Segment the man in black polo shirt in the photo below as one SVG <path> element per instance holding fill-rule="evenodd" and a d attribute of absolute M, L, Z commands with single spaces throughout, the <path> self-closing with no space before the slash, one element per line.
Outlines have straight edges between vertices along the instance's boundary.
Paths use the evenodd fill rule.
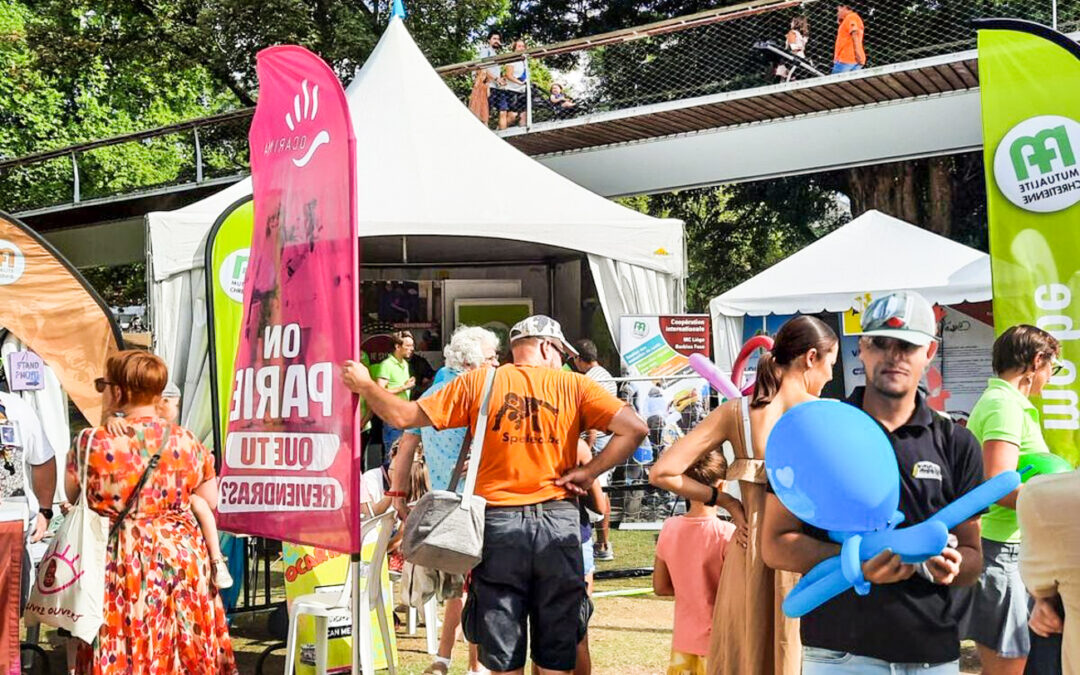
<path fill-rule="evenodd" d="M 921 565 L 906 565 L 888 550 L 863 564 L 864 577 L 874 585 L 866 597 L 850 589 L 802 618 L 803 675 L 822 673 L 959 673 L 958 606 L 949 587 L 975 584 L 982 570 L 979 518 L 975 517 L 953 529 L 946 551 Z M 931 411 L 916 387 L 936 352 L 936 322 L 931 304 L 914 292 L 899 292 L 875 300 L 863 314 L 859 356 L 865 367 L 866 386 L 856 389 L 849 401 L 877 419 L 893 445 L 901 477 L 900 510 L 906 515 L 904 526 L 917 524 L 983 482 L 981 450 L 972 433 Z M 774 493 L 767 496 L 761 548 L 767 566 L 803 573 L 841 549 L 822 531 L 804 524 L 787 511 Z"/>

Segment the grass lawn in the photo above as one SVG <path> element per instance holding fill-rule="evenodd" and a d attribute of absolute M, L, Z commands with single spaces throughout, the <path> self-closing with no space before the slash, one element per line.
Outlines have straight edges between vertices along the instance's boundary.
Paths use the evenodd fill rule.
<path fill-rule="evenodd" d="M 595 598 L 596 610 L 590 623 L 589 636 L 594 675 L 658 675 L 665 672 L 670 646 L 674 604 L 669 599 L 656 597 L 650 593 L 642 595 Z M 240 672 L 246 675 L 256 673 L 256 661 L 266 648 L 278 642 L 267 630 L 267 613 L 237 615 L 234 619 L 231 632 Z M 613 530 L 611 534 L 616 560 L 598 563 L 598 570 L 612 570 L 652 567 L 657 531 L 623 531 Z M 398 631 L 398 672 L 404 675 L 420 675 L 430 662 L 426 649 L 424 628 L 420 627 L 417 635 L 408 637 L 403 629 Z M 636 578 L 597 580 L 594 592 L 640 589 L 652 589 L 650 576 Z M 41 644 L 50 654 L 50 673 L 64 674 L 62 650 L 51 646 L 46 633 Z M 963 646 L 962 673 L 980 673 L 973 645 L 966 642 Z M 278 675 L 284 668 L 283 649 L 277 649 L 266 659 L 262 673 Z M 464 675 L 466 662 L 464 643 L 456 648 L 452 675 Z M 280 562 L 274 568 L 276 578 L 280 579 Z"/>

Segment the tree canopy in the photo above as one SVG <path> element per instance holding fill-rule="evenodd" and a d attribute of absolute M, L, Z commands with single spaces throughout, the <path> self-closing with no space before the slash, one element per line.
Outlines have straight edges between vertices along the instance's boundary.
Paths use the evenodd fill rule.
<path fill-rule="evenodd" d="M 345 82 L 370 53 L 389 18 L 389 0 L 0 0 L 0 157 L 11 157 L 168 124 L 250 105 L 256 96 L 255 53 L 272 44 L 291 43 L 307 46 L 327 60 Z M 703 310 L 708 299 L 785 257 L 844 221 L 844 195 L 855 215 L 873 207 L 985 250 L 985 200 L 981 156 L 975 153 L 623 200 L 629 205 L 651 214 L 681 218 L 686 222 L 690 256 L 689 303 L 693 309 Z M 409 30 L 430 61 L 437 65 L 474 58 L 474 46 L 492 25 L 509 37 L 526 36 L 533 45 L 585 36 L 710 9 L 713 5 L 695 0 L 543 0 L 407 0 Z M 84 197 L 174 181 L 194 173 L 194 139 L 187 133 L 95 150 L 79 156 Z M 597 99 L 640 95 L 644 102 L 659 81 L 707 67 L 711 48 L 672 36 L 625 44 L 618 60 L 599 48 L 585 65 Z M 1 208 L 12 210 L 70 200 L 72 176 L 70 158 L 0 173 Z M 202 138 L 204 161 L 210 174 L 241 171 L 247 167 L 245 123 L 218 138 Z M 956 5 L 964 0 L 917 0 L 913 3 L 883 2 L 874 11 L 916 12 Z M 911 31 L 932 19 L 932 11 L 914 18 L 879 14 L 875 24 Z M 548 75 L 542 65 L 561 65 L 557 59 L 533 65 L 538 78 Z M 95 277 L 102 283 L 118 283 L 118 277 L 102 272 Z M 716 28 L 713 38 L 724 41 L 727 28 Z M 719 88 L 739 85 L 713 78 Z"/>
<path fill-rule="evenodd" d="M 0 0 L 0 91 L 0 157 L 12 157 L 197 118 L 253 104 L 256 95 L 255 54 L 267 46 L 285 43 L 305 45 L 328 61 L 343 80 L 348 81 L 370 52 L 389 19 L 388 2 L 333 2 L 323 0 Z M 93 150 L 78 157 L 85 198 L 133 188 L 147 187 L 194 176 L 194 138 L 190 133 Z M 504 16 L 507 0 L 410 0 L 408 23 L 417 43 L 433 63 L 446 63 L 474 57 L 473 44 L 488 24 Z M 62 158 L 29 168 L 6 170 L 0 178 L 5 210 L 13 210 L 70 200 L 72 179 L 71 158 Z M 246 168 L 246 130 L 242 124 L 221 139 L 201 139 L 208 173 L 235 172 Z"/>

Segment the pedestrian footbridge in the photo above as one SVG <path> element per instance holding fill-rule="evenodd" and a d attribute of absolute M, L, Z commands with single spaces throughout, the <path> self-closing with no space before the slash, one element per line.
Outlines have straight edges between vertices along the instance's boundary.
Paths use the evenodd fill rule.
<path fill-rule="evenodd" d="M 478 73 L 526 72 L 529 84 L 520 101 L 521 116 L 509 128 L 498 129 L 494 113 L 486 122 L 506 141 L 560 173 L 604 196 L 618 196 L 745 181 L 969 151 L 982 147 L 975 34 L 970 21 L 987 16 L 1008 16 L 1055 26 L 1077 38 L 1080 32 L 1080 3 L 1051 0 L 1013 0 L 1007 3 L 960 0 L 880 0 L 864 16 L 867 69 L 830 75 L 837 5 L 827 0 L 756 0 L 657 23 L 438 68 L 439 73 L 466 105 Z M 30 203 L 0 205 L 58 241 L 84 236 L 71 228 L 96 227 L 101 245 L 75 264 L 105 264 L 119 257 L 141 258 L 142 215 L 149 211 L 178 208 L 246 176 L 246 133 L 252 110 L 239 111 L 19 158 L 0 159 L 0 185 L 39 185 Z M 94 156 L 100 149 L 129 143 L 161 149 L 177 167 L 174 176 L 153 184 L 114 189 Z M 813 68 L 796 67 L 794 78 L 780 82 L 774 67 L 792 18 L 806 16 L 811 30 L 805 57 Z M 562 84 L 574 105 L 555 105 L 550 98 L 553 84 Z M 129 240 L 131 251 L 103 243 Z M 771 40 L 774 50 L 759 48 Z"/>

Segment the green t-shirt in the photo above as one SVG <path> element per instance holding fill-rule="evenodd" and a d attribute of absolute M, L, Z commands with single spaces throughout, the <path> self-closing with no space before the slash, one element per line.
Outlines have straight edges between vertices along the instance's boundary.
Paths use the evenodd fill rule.
<path fill-rule="evenodd" d="M 395 388 L 404 384 L 411 376 L 409 370 L 408 361 L 404 361 L 398 360 L 392 353 L 379 363 L 371 367 L 371 375 L 376 379 L 387 379 L 389 388 Z M 401 398 L 406 401 L 410 399 L 411 390 L 407 390 L 396 394 Z"/>
<path fill-rule="evenodd" d="M 989 440 L 1000 440 L 1016 445 L 1019 449 L 1018 468 L 1025 465 L 1024 456 L 1036 453 L 1050 453 L 1043 437 L 1039 412 L 1032 402 L 1012 385 L 1000 378 L 990 378 L 986 389 L 972 410 L 968 422 L 968 428 L 982 444 Z M 982 537 L 995 542 L 1020 543 L 1020 533 L 1015 510 L 994 503 L 982 518 Z"/>

